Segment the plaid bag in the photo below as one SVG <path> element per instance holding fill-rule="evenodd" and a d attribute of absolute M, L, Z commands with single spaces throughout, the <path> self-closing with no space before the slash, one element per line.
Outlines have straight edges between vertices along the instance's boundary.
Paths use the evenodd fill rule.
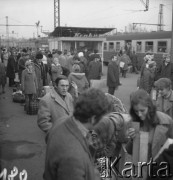
<path fill-rule="evenodd" d="M 27 107 L 26 113 L 30 115 L 36 115 L 38 112 L 38 108 L 39 100 L 36 98 L 31 98 L 33 99 L 29 100 L 28 109 Z"/>

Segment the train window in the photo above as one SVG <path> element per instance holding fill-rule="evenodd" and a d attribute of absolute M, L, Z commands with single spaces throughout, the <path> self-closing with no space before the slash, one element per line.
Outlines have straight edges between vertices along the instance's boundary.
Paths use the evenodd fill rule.
<path fill-rule="evenodd" d="M 116 42 L 116 51 L 118 51 L 119 53 L 120 49 L 120 42 Z"/>
<path fill-rule="evenodd" d="M 165 41 L 158 41 L 158 47 L 157 51 L 160 52 L 166 52 L 167 48 L 167 42 Z"/>
<path fill-rule="evenodd" d="M 136 44 L 136 52 L 141 52 L 142 50 L 142 42 L 140 41 L 139 40 Z"/>
<path fill-rule="evenodd" d="M 145 44 L 145 51 L 153 51 L 153 41 L 147 41 Z"/>
<path fill-rule="evenodd" d="M 104 46 L 104 50 L 107 50 L 107 43 L 105 41 Z"/>
<path fill-rule="evenodd" d="M 109 50 L 114 50 L 114 43 L 113 42 L 109 42 Z"/>

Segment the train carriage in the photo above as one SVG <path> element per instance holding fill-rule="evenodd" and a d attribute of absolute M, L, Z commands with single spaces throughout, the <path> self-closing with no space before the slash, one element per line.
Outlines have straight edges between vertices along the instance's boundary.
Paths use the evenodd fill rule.
<path fill-rule="evenodd" d="M 104 49 L 103 56 L 105 65 L 106 63 L 107 65 L 111 57 L 111 55 L 116 54 L 121 50 L 128 48 L 130 54 L 133 50 L 137 53 L 139 61 L 139 66 L 141 66 L 143 59 L 144 56 L 147 51 L 150 51 L 154 53 L 155 60 L 159 63 L 162 57 L 163 53 L 165 53 L 170 52 L 171 44 L 171 31 L 160 31 L 160 32 L 134 33 L 123 34 L 108 36 L 106 37 L 106 41 L 104 42 L 104 46 L 103 51 Z"/>

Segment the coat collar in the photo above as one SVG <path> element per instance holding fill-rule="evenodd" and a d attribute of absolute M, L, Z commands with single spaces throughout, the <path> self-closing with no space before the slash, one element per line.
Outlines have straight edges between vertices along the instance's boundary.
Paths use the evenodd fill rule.
<path fill-rule="evenodd" d="M 64 100 L 63 100 L 61 96 L 60 98 L 60 95 L 56 92 L 54 88 L 53 88 L 51 92 L 50 90 L 50 94 L 51 96 L 55 101 L 56 102 L 66 110 L 68 114 L 70 113 L 70 109 L 72 109 L 68 106 L 70 106 L 69 101 L 69 96 L 68 92 Z"/>

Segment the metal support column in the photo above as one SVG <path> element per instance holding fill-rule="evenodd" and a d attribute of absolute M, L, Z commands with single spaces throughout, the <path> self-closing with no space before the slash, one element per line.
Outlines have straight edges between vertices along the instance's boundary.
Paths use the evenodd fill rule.
<path fill-rule="evenodd" d="M 7 48 L 9 48 L 9 31 L 8 20 L 8 16 L 6 16 L 6 34 L 7 44 Z"/>
<path fill-rule="evenodd" d="M 54 30 L 58 25 L 60 28 L 60 0 L 54 0 Z"/>

